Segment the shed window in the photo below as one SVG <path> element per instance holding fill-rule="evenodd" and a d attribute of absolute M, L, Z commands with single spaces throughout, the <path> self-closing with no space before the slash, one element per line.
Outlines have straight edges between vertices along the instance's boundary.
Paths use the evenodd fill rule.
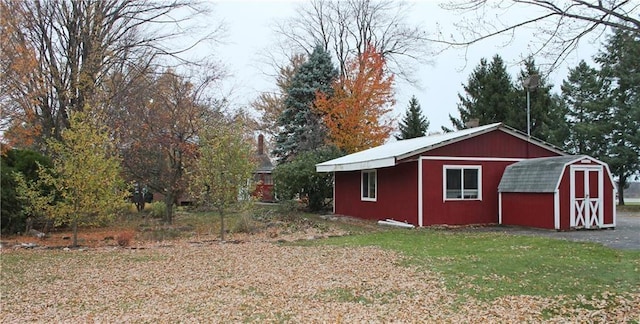
<path fill-rule="evenodd" d="M 376 201 L 377 185 L 377 174 L 375 170 L 370 170 L 368 171 L 362 171 L 361 176 L 361 199 L 367 201 Z"/>
<path fill-rule="evenodd" d="M 445 164 L 443 173 L 444 200 L 481 200 L 481 166 L 446 166 Z"/>

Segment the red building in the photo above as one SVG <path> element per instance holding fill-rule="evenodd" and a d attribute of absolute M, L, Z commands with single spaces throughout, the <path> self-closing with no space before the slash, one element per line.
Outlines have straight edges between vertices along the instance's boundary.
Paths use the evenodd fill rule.
<path fill-rule="evenodd" d="M 393 142 L 316 165 L 317 172 L 334 172 L 334 213 L 375 220 L 390 219 L 407 222 L 417 226 L 426 226 L 440 224 L 458 225 L 471 224 L 488 224 L 501 222 L 498 187 L 507 167 L 515 163 L 542 157 L 563 157 L 568 155 L 557 148 L 532 138 L 499 123 L 453 132 Z M 532 208 L 528 196 L 514 196 L 504 200 L 512 205 L 502 210 L 504 218 L 512 224 L 531 226 L 540 226 L 532 218 L 550 218 L 554 225 L 554 214 L 541 213 L 539 209 Z M 603 206 L 603 220 L 615 218 L 607 208 L 605 198 Z M 559 190 L 570 190 L 571 186 L 560 186 Z M 605 189 L 601 195 L 612 195 L 611 191 Z M 602 179 L 607 178 L 604 174 L 608 169 L 603 167 Z M 589 158 L 596 163 L 603 166 L 602 162 Z M 504 192 L 504 196 L 513 194 Z"/>
<path fill-rule="evenodd" d="M 254 180 L 256 184 L 256 188 L 254 192 L 254 196 L 258 197 L 259 200 L 265 202 L 275 201 L 272 174 L 274 167 L 269 157 L 264 151 L 264 137 L 261 133 L 258 137 L 258 144 L 256 158 L 258 166 L 254 173 Z"/>
<path fill-rule="evenodd" d="M 510 225 L 520 225 L 552 229 L 565 230 L 573 228 L 600 228 L 615 227 L 616 210 L 615 205 L 615 186 L 607 165 L 602 162 L 587 156 L 566 156 L 523 160 L 507 167 L 498 187 L 499 195 L 499 219 L 501 224 Z M 553 215 L 553 217 L 535 217 L 538 215 Z"/>

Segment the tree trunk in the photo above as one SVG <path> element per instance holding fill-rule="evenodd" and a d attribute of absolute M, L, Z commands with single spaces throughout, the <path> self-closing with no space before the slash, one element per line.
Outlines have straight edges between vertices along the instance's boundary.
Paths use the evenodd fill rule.
<path fill-rule="evenodd" d="M 166 209 L 164 222 L 169 225 L 172 224 L 173 218 L 173 207 L 174 199 L 173 194 L 167 194 L 164 199 L 165 207 Z"/>
<path fill-rule="evenodd" d="M 77 235 L 78 233 L 78 222 L 77 218 L 75 218 L 72 223 L 73 238 L 72 241 L 72 247 L 77 247 L 78 245 Z"/>
<path fill-rule="evenodd" d="M 625 205 L 624 198 L 624 189 L 627 184 L 626 177 L 620 176 L 619 175 L 618 186 L 618 204 L 619 206 L 623 206 Z"/>
<path fill-rule="evenodd" d="M 224 209 L 222 208 L 218 208 L 219 213 L 221 222 L 220 237 L 222 242 L 224 242 L 224 232 L 225 234 L 224 227 Z"/>

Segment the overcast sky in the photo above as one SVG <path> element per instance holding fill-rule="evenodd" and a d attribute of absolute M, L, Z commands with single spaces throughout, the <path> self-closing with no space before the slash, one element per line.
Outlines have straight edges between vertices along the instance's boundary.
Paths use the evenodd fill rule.
<path fill-rule="evenodd" d="M 263 73 L 272 71 L 261 55 L 274 41 L 276 36 L 271 27 L 275 21 L 292 17 L 299 2 L 293 1 L 216 1 L 214 7 L 217 18 L 223 18 L 226 24 L 227 32 L 226 42 L 217 48 L 216 54 L 231 75 L 222 82 L 226 92 L 232 91 L 230 101 L 237 107 L 246 106 L 263 91 L 273 91 L 275 87 L 273 79 Z M 469 48 L 466 52 L 462 50 L 449 50 L 432 58 L 433 64 L 416 66 L 419 88 L 399 81 L 396 85 L 396 105 L 392 116 L 399 118 L 404 114 L 411 96 L 416 95 L 424 113 L 431 122 L 430 131 L 439 131 L 441 126 L 451 126 L 448 115 L 459 116 L 457 112 L 458 94 L 463 92 L 462 85 L 466 83 L 470 74 L 483 57 L 490 59 L 494 54 L 500 54 L 507 64 L 511 77 L 515 78 L 521 67 L 517 62 L 531 53 L 528 51 L 532 30 L 523 30 L 515 35 L 515 39 L 510 42 L 505 38 L 484 41 Z M 414 3 L 411 11 L 410 22 L 418 25 L 428 32 L 434 30 L 437 23 L 445 35 L 458 33 L 453 24 L 459 17 L 439 8 L 437 1 L 419 1 Z M 573 67 L 582 59 L 589 61 L 600 48 L 599 43 L 595 44 L 584 41 L 569 57 L 561 67 L 548 75 L 549 79 L 556 87 L 558 92 L 561 81 L 567 76 L 567 67 Z M 517 19 L 527 16 L 527 11 L 509 13 L 509 17 L 495 17 L 502 19 Z M 544 63 L 546 59 L 536 57 L 536 63 Z M 488 11 L 489 16 L 496 14 Z"/>

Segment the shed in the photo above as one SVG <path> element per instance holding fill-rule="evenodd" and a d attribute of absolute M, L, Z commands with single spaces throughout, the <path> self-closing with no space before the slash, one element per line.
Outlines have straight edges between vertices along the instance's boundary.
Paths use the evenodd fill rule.
<path fill-rule="evenodd" d="M 506 225 L 517 225 L 562 230 L 581 228 L 590 229 L 615 227 L 616 222 L 615 197 L 615 186 L 609 169 L 606 163 L 585 155 L 569 155 L 563 156 L 529 159 L 512 164 L 507 167 L 498 186 L 499 198 L 499 223 Z"/>
<path fill-rule="evenodd" d="M 459 131 L 391 142 L 383 145 L 318 164 L 315 169 L 319 172 L 332 172 L 334 176 L 334 213 L 373 220 L 393 219 L 419 226 L 442 224 L 454 225 L 499 223 L 498 187 L 506 167 L 515 163 L 534 158 L 562 156 L 567 154 L 554 146 L 531 137 L 501 123 L 496 123 Z"/>

